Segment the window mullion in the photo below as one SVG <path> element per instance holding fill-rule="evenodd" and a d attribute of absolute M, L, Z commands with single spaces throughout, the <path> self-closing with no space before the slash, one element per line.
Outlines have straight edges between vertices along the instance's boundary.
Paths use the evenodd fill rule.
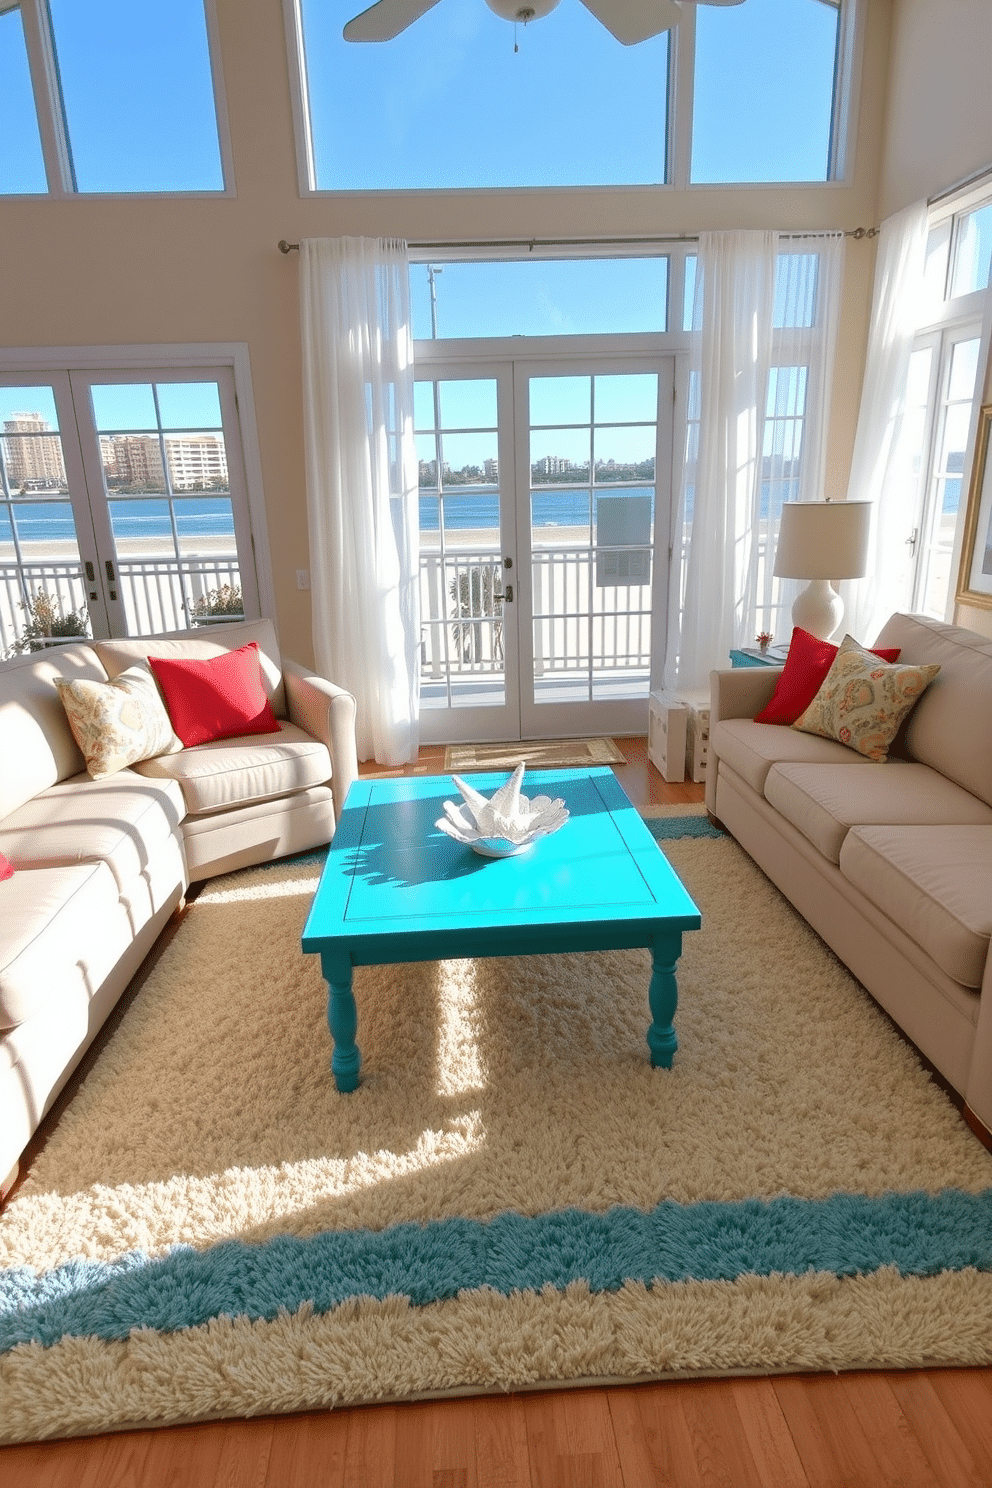
<path fill-rule="evenodd" d="M 857 138 L 861 64 L 864 47 L 865 12 L 867 7 L 863 0 L 841 0 L 836 55 L 828 180 L 848 180 L 853 169 L 854 146 Z"/>
<path fill-rule="evenodd" d="M 48 182 L 48 194 L 57 198 L 72 196 L 77 191 L 70 146 L 66 129 L 57 63 L 46 0 L 21 0 L 21 13 L 34 93 L 40 135 Z"/>
<path fill-rule="evenodd" d="M 667 184 L 684 191 L 689 185 L 692 146 L 695 36 L 695 5 L 688 5 L 683 8 L 679 24 L 670 33 L 668 93 L 668 155 L 666 175 Z"/>

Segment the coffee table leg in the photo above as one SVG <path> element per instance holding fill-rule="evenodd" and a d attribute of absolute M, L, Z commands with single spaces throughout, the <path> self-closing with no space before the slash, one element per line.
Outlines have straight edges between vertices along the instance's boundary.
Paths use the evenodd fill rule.
<path fill-rule="evenodd" d="M 671 1068 L 678 1043 L 673 1023 L 677 1005 L 677 985 L 675 971 L 681 951 L 681 932 L 676 932 L 658 939 L 652 948 L 652 974 L 649 987 L 649 1005 L 652 1018 L 647 1034 L 652 1067 Z"/>
<path fill-rule="evenodd" d="M 327 1018 L 333 1044 L 331 1066 L 337 1089 L 345 1093 L 354 1091 L 358 1087 L 361 1058 L 355 1039 L 357 1028 L 357 1011 L 353 991 L 351 966 L 337 961 L 333 967 L 324 966 L 328 989 L 328 1001 Z"/>

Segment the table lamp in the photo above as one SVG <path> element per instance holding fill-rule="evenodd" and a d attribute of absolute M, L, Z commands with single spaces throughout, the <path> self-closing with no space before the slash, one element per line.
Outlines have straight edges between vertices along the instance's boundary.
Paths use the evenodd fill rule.
<path fill-rule="evenodd" d="M 868 549 L 872 503 L 861 501 L 826 501 L 783 503 L 774 571 L 775 576 L 809 580 L 808 585 L 797 598 L 792 609 L 792 623 L 825 641 L 839 627 L 844 611 L 843 601 L 829 581 L 860 577 L 867 572 Z"/>

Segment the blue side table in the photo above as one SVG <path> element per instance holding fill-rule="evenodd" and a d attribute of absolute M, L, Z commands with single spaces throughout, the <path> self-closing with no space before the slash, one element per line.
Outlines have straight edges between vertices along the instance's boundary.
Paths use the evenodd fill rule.
<path fill-rule="evenodd" d="M 762 651 L 758 648 L 731 649 L 729 654 L 732 667 L 736 668 L 741 667 L 780 666 L 784 665 L 788 652 L 788 646 L 778 646 Z"/>

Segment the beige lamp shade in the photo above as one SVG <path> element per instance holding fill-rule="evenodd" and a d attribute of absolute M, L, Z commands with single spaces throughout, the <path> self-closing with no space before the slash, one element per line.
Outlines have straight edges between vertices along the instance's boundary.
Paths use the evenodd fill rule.
<path fill-rule="evenodd" d="M 774 572 L 779 577 L 813 579 L 844 579 L 864 576 L 866 572 L 872 503 L 856 501 L 783 503 Z"/>
<path fill-rule="evenodd" d="M 822 639 L 828 639 L 839 626 L 843 615 L 843 603 L 829 581 L 863 576 L 867 572 L 872 503 L 868 502 L 833 502 L 783 503 L 778 544 L 773 572 L 776 576 L 810 580 L 808 587 L 798 596 L 792 610 L 793 623 Z"/>

